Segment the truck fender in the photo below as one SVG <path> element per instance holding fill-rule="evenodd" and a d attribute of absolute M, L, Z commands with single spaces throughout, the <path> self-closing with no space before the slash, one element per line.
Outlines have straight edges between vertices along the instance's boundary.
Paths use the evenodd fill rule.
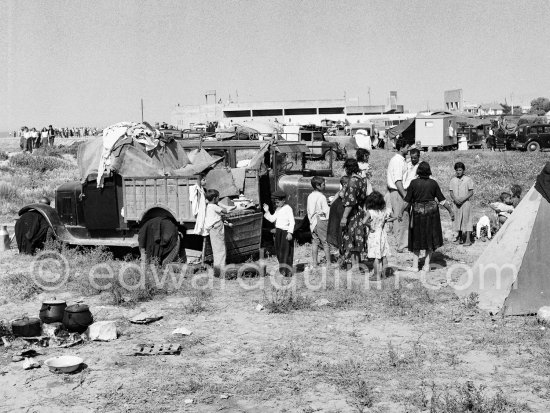
<path fill-rule="evenodd" d="M 56 238 L 60 238 L 63 242 L 62 235 L 66 231 L 64 225 L 61 221 L 57 212 L 55 209 L 48 205 L 39 203 L 34 203 L 36 204 L 31 204 L 24 207 L 19 210 L 18 215 L 20 216 L 27 212 L 32 211 L 37 211 L 45 218 L 53 232 Z"/>
<path fill-rule="evenodd" d="M 174 211 L 164 205 L 154 205 L 149 208 L 143 212 L 139 218 L 138 223 L 142 223 L 145 217 L 149 215 L 152 217 L 157 216 L 149 213 L 155 210 L 157 210 L 165 212 L 171 215 L 171 218 L 175 220 L 176 215 Z"/>

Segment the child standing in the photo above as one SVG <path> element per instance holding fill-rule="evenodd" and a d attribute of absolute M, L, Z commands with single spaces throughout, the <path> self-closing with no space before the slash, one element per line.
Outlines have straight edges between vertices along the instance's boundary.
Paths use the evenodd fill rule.
<path fill-rule="evenodd" d="M 384 228 L 385 223 L 394 221 L 396 218 L 391 218 L 391 213 L 386 207 L 386 203 L 383 195 L 377 191 L 373 191 L 366 199 L 365 205 L 367 210 L 365 217 L 362 224 L 367 225 L 369 231 L 367 240 L 368 250 L 367 254 L 368 258 L 374 259 L 374 275 L 377 279 L 385 277 L 387 265 L 387 258 L 390 254 L 390 249 L 387 234 Z"/>
<path fill-rule="evenodd" d="M 223 218 L 226 211 L 218 205 L 219 197 L 219 192 L 214 189 L 208 189 L 206 192 L 205 197 L 208 203 L 206 206 L 205 220 L 204 221 L 205 228 L 209 235 L 213 254 L 214 276 L 220 276 L 226 262 L 226 255 L 225 234 Z"/>
<path fill-rule="evenodd" d="M 313 267 L 318 267 L 318 254 L 319 244 L 321 244 L 324 251 L 327 264 L 327 266 L 330 265 L 331 259 L 329 245 L 327 241 L 328 220 L 330 212 L 326 197 L 322 192 L 325 188 L 325 179 L 321 177 L 316 176 L 311 179 L 311 184 L 313 188 L 313 192 L 308 196 L 307 203 L 307 213 L 310 224 L 310 227 L 312 239 L 312 249 Z"/>
<path fill-rule="evenodd" d="M 269 211 L 269 206 L 264 203 L 263 208 L 265 213 L 264 216 L 267 220 L 275 224 L 275 246 L 277 258 L 279 262 L 279 272 L 284 276 L 289 277 L 293 275 L 293 261 L 294 247 L 293 234 L 295 223 L 293 210 L 286 202 L 287 195 L 284 191 L 278 190 L 272 194 L 276 209 L 272 215 Z"/>
<path fill-rule="evenodd" d="M 453 228 L 458 234 L 454 242 L 470 246 L 471 244 L 471 233 L 473 229 L 472 215 L 470 198 L 472 197 L 474 188 L 473 180 L 464 174 L 465 170 L 465 165 L 461 162 L 457 162 L 454 166 L 456 176 L 451 179 L 449 190 L 450 190 L 450 197 L 454 204 L 455 208 L 455 219 L 453 223 Z"/>
<path fill-rule="evenodd" d="M 345 175 L 340 178 L 340 189 L 331 203 L 328 222 L 327 239 L 328 243 L 339 251 L 339 265 L 343 264 L 342 259 L 344 254 L 342 236 L 342 231 L 340 224 L 344 211 L 343 198 L 349 182 L 349 176 Z"/>
<path fill-rule="evenodd" d="M 195 226 L 193 232 L 195 234 L 203 236 L 207 236 L 208 232 L 205 228 L 206 201 L 204 187 L 206 183 L 206 175 L 202 173 L 197 176 L 197 183 L 189 187 L 189 200 L 190 198 L 192 212 L 196 220 Z"/>

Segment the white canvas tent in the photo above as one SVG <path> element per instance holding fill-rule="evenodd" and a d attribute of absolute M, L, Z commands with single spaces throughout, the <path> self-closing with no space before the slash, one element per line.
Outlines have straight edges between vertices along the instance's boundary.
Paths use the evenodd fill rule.
<path fill-rule="evenodd" d="M 541 306 L 550 306 L 550 204 L 548 200 L 548 192 L 550 172 L 550 162 L 546 167 L 546 191 L 539 189 L 539 179 L 545 172 L 540 174 L 536 186 L 532 187 L 469 271 L 464 272 L 455 287 L 455 293 L 460 297 L 467 297 L 473 293 L 477 294 L 480 308 L 493 314 L 520 315 L 536 313 Z"/>

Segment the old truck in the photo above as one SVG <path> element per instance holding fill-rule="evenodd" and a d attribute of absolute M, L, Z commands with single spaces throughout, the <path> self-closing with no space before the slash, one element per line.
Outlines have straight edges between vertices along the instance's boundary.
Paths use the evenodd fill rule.
<path fill-rule="evenodd" d="M 88 141 L 79 148 L 78 158 L 81 181 L 65 183 L 56 189 L 55 208 L 44 204 L 33 204 L 23 207 L 19 212 L 20 217 L 31 212 L 39 212 L 46 220 L 53 236 L 62 242 L 71 245 L 137 248 L 139 231 L 148 220 L 157 217 L 166 217 L 174 221 L 183 235 L 182 244 L 187 249 L 201 250 L 203 238 L 192 233 L 195 223 L 189 198 L 189 187 L 197 182 L 196 173 L 203 167 L 189 160 L 198 153 L 205 151 L 219 160 L 206 176 L 208 187 L 216 188 L 225 196 L 231 198 L 243 193 L 256 207 L 231 212 L 226 219 L 234 226 L 226 229 L 227 262 L 241 261 L 256 254 L 260 249 L 265 221 L 261 209 L 263 203 L 271 204 L 271 193 L 277 189 L 284 189 L 289 195 L 288 202 L 293 207 L 299 224 L 305 219 L 307 195 L 312 191 L 310 180 L 315 174 L 327 177 L 326 194 L 332 196 L 338 189 L 338 178 L 332 178 L 332 158 L 323 168 L 318 164 L 311 166 L 306 156 L 310 152 L 306 146 L 297 142 L 275 141 L 271 142 L 251 141 L 177 141 L 170 139 L 160 148 L 147 153 L 136 143 L 115 144 L 110 160 L 111 168 L 110 173 L 98 174 L 96 167 L 103 143 L 103 137 Z M 237 164 L 244 159 L 246 166 L 237 168 Z"/>

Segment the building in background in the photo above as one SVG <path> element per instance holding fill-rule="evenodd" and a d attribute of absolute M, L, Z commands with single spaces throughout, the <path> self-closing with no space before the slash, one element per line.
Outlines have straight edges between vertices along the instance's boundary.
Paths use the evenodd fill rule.
<path fill-rule="evenodd" d="M 351 123 L 368 121 L 370 116 L 377 115 L 404 113 L 403 105 L 397 105 L 397 92 L 392 91 L 387 105 L 358 105 L 356 100 L 353 105 L 348 99 L 340 99 L 296 100 L 282 101 L 242 102 L 219 102 L 201 105 L 187 106 L 177 105 L 171 112 L 171 124 L 180 129 L 193 128 L 194 125 L 215 122 L 229 128 L 231 124 L 255 120 L 262 120 L 287 124 L 313 124 L 320 125 L 328 120 L 337 122 L 346 120 Z"/>
<path fill-rule="evenodd" d="M 463 91 L 462 89 L 456 89 L 444 91 L 444 106 L 445 110 L 450 111 L 455 111 L 459 112 L 464 110 L 464 106 Z"/>

